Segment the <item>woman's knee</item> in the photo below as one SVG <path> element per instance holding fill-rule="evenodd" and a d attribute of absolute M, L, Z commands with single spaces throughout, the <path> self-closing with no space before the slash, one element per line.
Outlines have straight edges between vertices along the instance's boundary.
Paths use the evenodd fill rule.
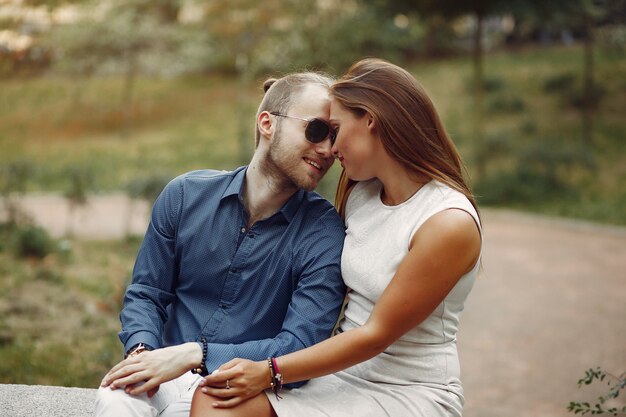
<path fill-rule="evenodd" d="M 262 393 L 233 408 L 214 408 L 213 404 L 218 398 L 208 395 L 202 392 L 199 386 L 195 392 L 192 400 L 190 417 L 276 417 L 276 416 L 265 394 Z"/>

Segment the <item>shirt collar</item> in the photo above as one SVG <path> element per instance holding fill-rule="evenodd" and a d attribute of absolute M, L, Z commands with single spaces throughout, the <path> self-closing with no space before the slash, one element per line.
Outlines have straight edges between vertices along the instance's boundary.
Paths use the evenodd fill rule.
<path fill-rule="evenodd" d="M 221 198 L 223 199 L 234 195 L 238 196 L 240 202 L 243 204 L 242 195 L 244 182 L 247 169 L 247 166 L 236 169 L 232 181 L 225 190 Z M 289 223 L 293 219 L 303 199 L 304 199 L 305 191 L 301 189 L 298 189 L 283 206 L 279 211 Z"/>
<path fill-rule="evenodd" d="M 236 169 L 232 180 L 222 195 L 221 199 L 234 195 L 238 195 L 242 192 L 243 184 L 245 179 L 245 175 L 247 170 L 247 165 Z"/>
<path fill-rule="evenodd" d="M 289 199 L 283 206 L 279 212 L 282 213 L 286 220 L 289 222 L 292 220 L 300 206 L 304 198 L 305 192 L 303 189 L 298 189 Z"/>

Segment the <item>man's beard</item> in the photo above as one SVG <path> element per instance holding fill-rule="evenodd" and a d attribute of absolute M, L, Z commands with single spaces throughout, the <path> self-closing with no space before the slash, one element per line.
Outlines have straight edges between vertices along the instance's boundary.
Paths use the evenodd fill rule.
<path fill-rule="evenodd" d="M 271 178 L 273 186 L 279 188 L 277 191 L 283 191 L 291 188 L 298 189 L 303 189 L 306 191 L 311 191 L 315 189 L 317 185 L 317 181 L 308 180 L 308 175 L 301 169 L 302 158 L 290 153 L 282 146 L 283 142 L 280 134 L 280 130 L 277 130 L 270 146 L 267 156 L 262 165 L 264 174 Z"/>

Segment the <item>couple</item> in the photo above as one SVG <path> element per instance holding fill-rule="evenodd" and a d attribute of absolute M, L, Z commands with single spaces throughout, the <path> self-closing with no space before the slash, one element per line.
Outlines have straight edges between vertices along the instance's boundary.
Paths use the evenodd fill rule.
<path fill-rule="evenodd" d="M 97 394 L 97 416 L 252 416 L 461 416 L 463 400 L 456 343 L 459 317 L 478 270 L 481 247 L 480 219 L 473 196 L 463 176 L 461 159 L 423 88 L 406 70 L 380 59 L 364 59 L 354 64 L 337 82 L 315 73 L 293 74 L 264 83 L 265 94 L 256 117 L 256 150 L 249 165 L 231 172 L 195 171 L 174 179 L 157 199 L 124 301 L 120 336 L 128 356 L 107 373 Z M 312 191 L 336 158 L 343 168 L 336 199 L 337 210 Z M 348 302 L 335 335 L 329 339 L 345 295 L 348 285 Z"/>

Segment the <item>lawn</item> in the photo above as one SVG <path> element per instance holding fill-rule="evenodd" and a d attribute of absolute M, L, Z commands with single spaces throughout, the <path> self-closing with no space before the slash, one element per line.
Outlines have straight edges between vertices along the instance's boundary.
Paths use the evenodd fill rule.
<path fill-rule="evenodd" d="M 494 52 L 485 57 L 486 90 L 484 122 L 477 131 L 472 115 L 475 107 L 469 84 L 472 66 L 467 58 L 416 62 L 407 65 L 430 93 L 449 131 L 465 158 L 476 189 L 483 204 L 509 207 L 608 223 L 626 224 L 626 152 L 624 110 L 626 106 L 626 56 L 621 52 L 598 50 L 595 56 L 596 79 L 605 93 L 593 117 L 593 143 L 583 143 L 580 112 L 569 104 L 565 91 L 547 92 L 545 84 L 557 77 L 581 77 L 582 48 L 573 46 Z M 70 169 L 87 171 L 92 179 L 89 186 L 95 192 L 125 189 L 134 179 L 161 176 L 171 177 L 191 169 L 206 168 L 229 169 L 245 162 L 253 151 L 253 123 L 256 107 L 262 95 L 260 86 L 265 76 L 244 84 L 233 77 L 210 75 L 168 79 L 137 79 L 130 105 L 123 105 L 123 80 L 109 77 L 78 80 L 52 76 L 0 81 L 0 166 L 17 162 L 30 166 L 26 189 L 33 191 L 61 191 L 69 189 Z M 325 196 L 332 197 L 337 172 L 336 168 L 319 189 Z M 529 158 L 534 163 L 532 182 L 519 173 Z M 528 194 L 526 198 L 517 198 L 519 189 Z M 483 161 L 484 172 L 478 173 L 479 161 Z M 532 186 L 541 187 L 541 192 L 529 190 Z"/>

